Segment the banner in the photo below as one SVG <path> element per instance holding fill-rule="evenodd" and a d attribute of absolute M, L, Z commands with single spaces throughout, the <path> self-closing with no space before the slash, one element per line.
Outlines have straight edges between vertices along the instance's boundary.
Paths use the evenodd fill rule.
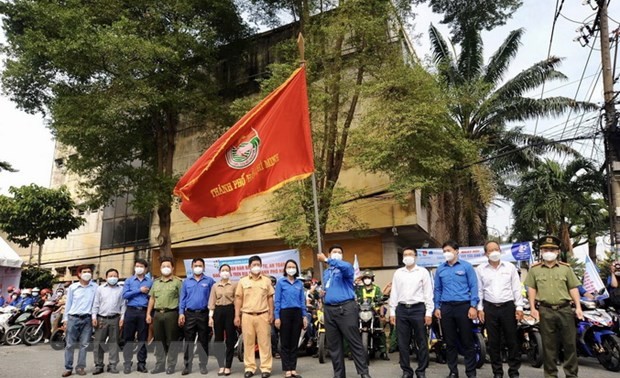
<path fill-rule="evenodd" d="M 7 294 L 7 287 L 12 286 L 19 288 L 21 276 L 21 268 L 14 268 L 10 267 L 0 266 L 0 296 L 3 296 L 6 300 Z"/>
<path fill-rule="evenodd" d="M 313 151 L 310 126 L 306 83 L 305 66 L 295 71 L 287 81 L 270 94 L 244 116 L 212 145 L 189 169 L 175 186 L 174 194 L 182 198 L 181 211 L 193 221 L 197 222 L 204 217 L 219 217 L 236 211 L 245 198 L 276 189 L 290 181 L 306 178 L 314 171 Z"/>
<path fill-rule="evenodd" d="M 273 276 L 277 278 L 283 276 L 285 263 L 290 259 L 295 260 L 301 269 L 299 251 L 295 249 L 290 250 L 286 250 L 266 253 L 237 256 L 232 256 L 212 258 L 205 258 L 205 265 L 204 274 L 213 278 L 219 282 L 219 267 L 223 264 L 228 264 L 231 268 L 231 275 L 230 279 L 237 282 L 240 278 L 250 274 L 248 261 L 251 256 L 258 255 L 262 261 L 262 274 Z M 191 259 L 186 259 L 184 262 L 185 269 L 188 274 L 188 278 L 192 274 Z"/>
<path fill-rule="evenodd" d="M 519 242 L 521 243 L 505 244 L 500 245 L 502 255 L 500 260 L 508 262 L 525 261 L 530 261 L 532 256 L 532 242 Z M 435 267 L 444 262 L 443 252 L 441 248 L 426 248 L 424 249 L 418 249 L 416 264 L 420 266 L 429 267 Z M 476 246 L 472 247 L 459 247 L 459 259 L 466 261 L 473 265 L 477 265 L 489 261 L 485 255 L 483 246 Z"/>
<path fill-rule="evenodd" d="M 609 297 L 609 294 L 604 283 L 601 278 L 597 268 L 591 259 L 587 254 L 585 257 L 585 268 L 583 280 L 583 288 L 589 293 L 597 292 L 595 293 L 601 292 L 604 293 L 597 297 L 597 299 L 604 299 Z"/>

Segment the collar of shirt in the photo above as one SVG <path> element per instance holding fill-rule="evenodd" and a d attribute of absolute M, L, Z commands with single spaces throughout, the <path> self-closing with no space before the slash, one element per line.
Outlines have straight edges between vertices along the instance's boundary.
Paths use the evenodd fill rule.
<path fill-rule="evenodd" d="M 162 282 L 166 282 L 174 280 L 176 277 L 172 275 L 170 275 L 166 280 L 166 277 L 162 276 L 156 279 L 157 280 L 161 281 Z"/>
<path fill-rule="evenodd" d="M 134 275 L 129 278 L 130 279 L 131 279 L 141 282 L 146 280 L 150 280 L 149 279 L 146 275 L 141 279 L 137 277 L 139 276 L 135 275 Z"/>
<path fill-rule="evenodd" d="M 216 285 L 222 287 L 229 285 L 232 285 L 232 282 L 230 280 L 226 282 L 224 282 L 221 280 L 217 282 Z"/>
<path fill-rule="evenodd" d="M 194 281 L 199 282 L 202 280 L 208 278 L 203 274 L 201 274 L 199 279 L 196 279 L 195 275 L 192 274 L 190 278 L 188 279 L 193 279 Z"/>
<path fill-rule="evenodd" d="M 483 268 L 486 269 L 486 268 L 499 269 L 506 265 L 504 261 L 500 261 L 497 267 L 495 267 L 489 262 L 484 263 Z"/>
<path fill-rule="evenodd" d="M 451 265 L 446 261 L 443 263 L 444 266 L 449 267 L 453 267 L 457 265 L 458 264 L 460 264 L 460 260 L 458 258 L 455 263 Z"/>
<path fill-rule="evenodd" d="M 414 265 L 412 269 L 409 269 L 405 266 L 398 269 L 400 271 L 407 272 L 409 273 L 417 271 L 421 269 L 426 269 L 416 265 Z"/>
<path fill-rule="evenodd" d="M 551 269 L 551 268 L 560 267 L 560 266 L 559 262 L 555 261 L 554 261 L 553 265 L 549 266 L 545 263 L 543 262 L 541 265 L 541 267 L 546 268 L 544 267 Z"/>
<path fill-rule="evenodd" d="M 261 280 L 263 276 L 263 275 L 261 272 L 259 275 L 255 277 L 253 274 L 250 274 L 248 275 L 249 279 L 254 280 Z"/>

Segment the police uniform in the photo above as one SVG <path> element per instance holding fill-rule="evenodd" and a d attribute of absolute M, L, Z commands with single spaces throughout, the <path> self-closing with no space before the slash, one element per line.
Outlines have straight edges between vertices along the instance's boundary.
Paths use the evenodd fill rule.
<path fill-rule="evenodd" d="M 575 317 L 571 305 L 572 298 L 569 291 L 578 287 L 580 283 L 572 269 L 568 264 L 555 260 L 551 266 L 544 263 L 538 263 L 533 265 L 524 283 L 528 287 L 536 289 L 536 301 L 540 316 L 539 326 L 542 339 L 544 355 L 544 377 L 557 377 L 558 370 L 555 360 L 559 349 L 558 339 L 563 347 L 565 362 L 563 367 L 566 377 L 578 377 L 578 363 L 576 351 L 576 334 Z M 560 249 L 560 240 L 552 236 L 545 236 L 539 240 L 539 248 L 549 247 Z"/>
<path fill-rule="evenodd" d="M 156 364 L 153 373 L 164 371 L 165 365 L 168 364 L 167 373 L 173 374 L 176 365 L 178 354 L 180 337 L 181 333 L 178 324 L 178 312 L 179 302 L 182 285 L 182 280 L 176 276 L 162 277 L 154 280 L 150 293 L 154 303 L 153 329 L 154 335 Z"/>

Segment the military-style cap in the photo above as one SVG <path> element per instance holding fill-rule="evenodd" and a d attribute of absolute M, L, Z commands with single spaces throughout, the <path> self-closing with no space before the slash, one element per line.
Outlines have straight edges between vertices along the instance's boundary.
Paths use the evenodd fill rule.
<path fill-rule="evenodd" d="M 555 237 L 556 236 L 546 235 L 548 236 L 544 236 L 538 240 L 538 244 L 539 248 L 555 248 L 560 249 L 561 242 L 559 238 Z"/>

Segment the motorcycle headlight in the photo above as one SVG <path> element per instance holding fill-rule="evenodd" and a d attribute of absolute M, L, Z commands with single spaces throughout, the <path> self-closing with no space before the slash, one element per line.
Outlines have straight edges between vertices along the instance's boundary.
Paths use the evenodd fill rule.
<path fill-rule="evenodd" d="M 359 316 L 362 321 L 366 322 L 372 319 L 373 316 L 371 311 L 360 311 Z"/>

